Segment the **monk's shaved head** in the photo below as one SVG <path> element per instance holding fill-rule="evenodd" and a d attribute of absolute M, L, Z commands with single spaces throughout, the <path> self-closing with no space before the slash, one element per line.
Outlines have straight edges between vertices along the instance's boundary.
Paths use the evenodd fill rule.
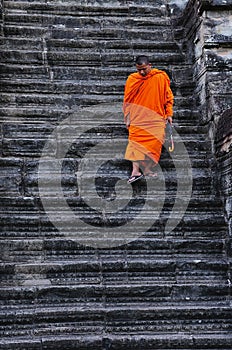
<path fill-rule="evenodd" d="M 150 61 L 148 57 L 149 56 L 143 55 L 141 55 L 137 57 L 135 61 L 136 65 L 145 65 L 143 64 L 147 65 L 151 62 Z"/>
<path fill-rule="evenodd" d="M 139 74 L 144 77 L 148 75 L 150 73 L 151 69 L 151 64 L 149 60 L 148 56 L 144 55 L 141 55 L 136 58 L 136 68 Z"/>

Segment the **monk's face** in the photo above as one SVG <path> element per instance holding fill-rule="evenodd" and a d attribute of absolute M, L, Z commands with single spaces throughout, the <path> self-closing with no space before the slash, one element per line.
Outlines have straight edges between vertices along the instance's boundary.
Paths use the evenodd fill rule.
<path fill-rule="evenodd" d="M 140 75 L 142 75 L 144 77 L 149 74 L 149 73 L 151 70 L 151 64 L 144 64 L 146 63 L 139 65 L 136 64 L 136 68 Z"/>

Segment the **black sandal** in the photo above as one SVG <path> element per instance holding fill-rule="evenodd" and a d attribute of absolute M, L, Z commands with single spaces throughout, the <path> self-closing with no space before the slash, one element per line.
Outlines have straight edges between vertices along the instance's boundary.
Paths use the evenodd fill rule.
<path fill-rule="evenodd" d="M 130 183 L 132 183 L 142 178 L 143 178 L 144 175 L 142 174 L 137 176 L 133 175 L 135 176 L 130 176 L 130 177 L 127 182 Z"/>

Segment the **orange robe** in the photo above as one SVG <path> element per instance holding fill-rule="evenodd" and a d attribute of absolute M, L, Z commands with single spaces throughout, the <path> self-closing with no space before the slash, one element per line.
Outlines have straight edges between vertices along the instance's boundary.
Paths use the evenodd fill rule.
<path fill-rule="evenodd" d="M 163 71 L 156 69 L 152 69 L 145 78 L 138 73 L 132 73 L 126 81 L 123 107 L 125 123 L 128 117 L 129 117 L 130 122 L 128 143 L 125 155 L 125 159 L 133 161 L 143 161 L 148 157 L 156 163 L 159 161 L 165 134 L 165 122 L 166 118 L 173 115 L 173 95 L 170 86 L 170 80 L 167 74 Z"/>

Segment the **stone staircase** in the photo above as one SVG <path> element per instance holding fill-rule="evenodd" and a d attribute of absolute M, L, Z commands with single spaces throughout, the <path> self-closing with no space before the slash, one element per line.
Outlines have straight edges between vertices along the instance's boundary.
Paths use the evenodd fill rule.
<path fill-rule="evenodd" d="M 1 118 L 2 144 L 0 165 L 1 177 L 1 294 L 0 349 L 20 350 L 79 349 L 125 350 L 172 349 L 232 349 L 230 283 L 229 266 L 226 249 L 227 232 L 222 205 L 215 182 L 214 163 L 204 125 L 198 123 L 199 112 L 195 100 L 191 64 L 179 38 L 183 28 L 173 28 L 170 9 L 166 1 L 106 1 L 32 1 L 8 1 L 2 0 Z M 146 179 L 132 186 L 125 184 L 131 167 L 122 157 L 127 138 L 121 110 L 124 83 L 129 73 L 133 71 L 134 57 L 141 53 L 149 54 L 155 67 L 165 70 L 170 76 L 175 97 L 175 152 L 170 155 L 165 144 L 156 180 Z M 136 223 L 133 233 L 133 219 Z"/>

